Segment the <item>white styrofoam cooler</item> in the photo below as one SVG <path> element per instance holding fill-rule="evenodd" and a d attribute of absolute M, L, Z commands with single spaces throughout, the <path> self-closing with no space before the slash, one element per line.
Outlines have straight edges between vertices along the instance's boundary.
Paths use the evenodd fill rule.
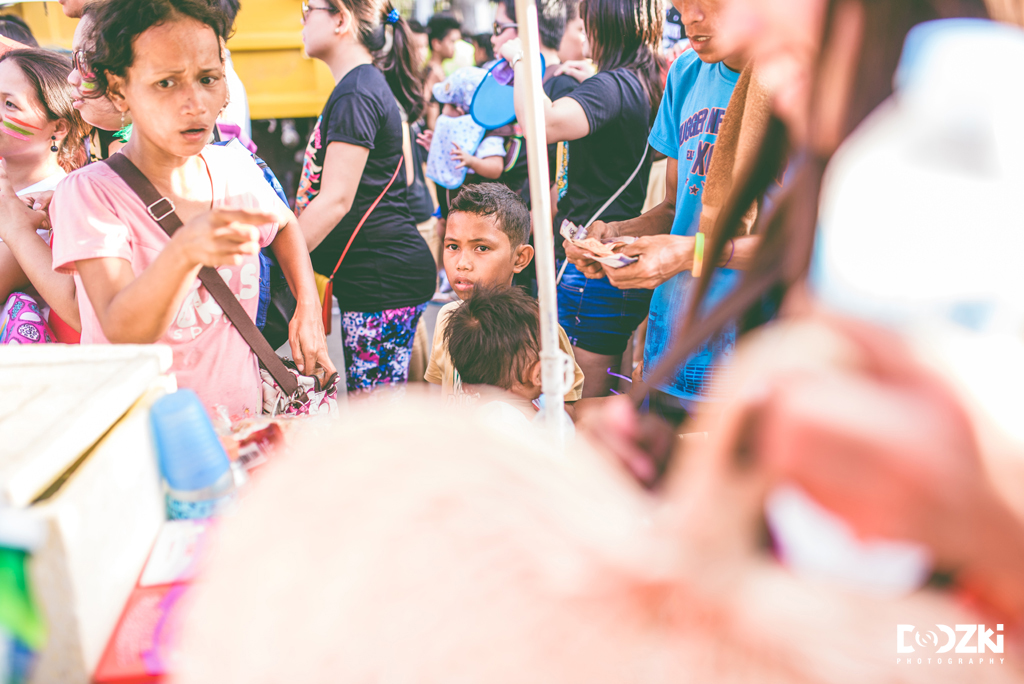
<path fill-rule="evenodd" d="M 30 573 L 36 595 L 48 625 L 49 636 L 32 681 L 41 684 L 87 684 L 137 578 L 165 515 L 154 444 L 149 423 L 149 407 L 158 397 L 176 389 L 173 377 L 166 375 L 171 363 L 170 349 L 164 346 L 99 345 L 91 346 L 33 345 L 0 348 L 0 498 L 8 505 L 27 507 L 47 523 L 48 540 L 33 556 Z"/>

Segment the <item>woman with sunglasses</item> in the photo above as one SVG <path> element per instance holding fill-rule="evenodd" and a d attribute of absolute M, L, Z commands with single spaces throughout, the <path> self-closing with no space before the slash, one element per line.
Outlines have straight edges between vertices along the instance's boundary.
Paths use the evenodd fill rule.
<path fill-rule="evenodd" d="M 357 392 L 406 381 L 416 325 L 433 293 L 436 273 L 434 259 L 411 216 L 407 201 L 401 108 L 415 121 L 422 109 L 422 93 L 407 25 L 386 0 L 312 0 L 304 9 L 303 41 L 308 54 L 329 66 L 337 84 L 311 134 L 295 207 L 316 272 L 326 275 L 335 274 L 333 287 L 340 306 L 348 392 Z"/>
<path fill-rule="evenodd" d="M 97 88 L 121 112 L 134 114 L 133 133 L 121 153 L 163 198 L 148 206 L 107 163 L 93 163 L 66 178 L 55 192 L 51 211 L 55 227 L 53 268 L 74 275 L 78 286 L 83 343 L 163 343 L 174 352 L 172 367 L 180 387 L 194 389 L 210 412 L 234 420 L 262 414 L 262 385 L 256 356 L 197 277 L 202 266 L 214 268 L 250 317 L 255 317 L 259 293 L 259 249 L 270 245 L 298 302 L 289 327 L 289 340 L 297 367 L 308 375 L 333 372 L 324 337 L 314 279 L 303 238 L 294 216 L 268 185 L 246 151 L 207 145 L 218 114 L 228 101 L 222 50 L 227 29 L 224 13 L 204 0 L 123 0 L 98 5 L 85 41 L 92 46 L 90 61 Z M 184 223 L 170 237 L 156 221 L 170 209 Z"/>
<path fill-rule="evenodd" d="M 543 97 L 547 143 L 569 141 L 568 188 L 555 221 L 557 227 L 566 219 L 581 227 L 596 217 L 604 221 L 616 221 L 639 215 L 644 204 L 652 159 L 647 150 L 647 138 L 662 96 L 661 61 L 659 54 L 663 17 L 660 3 L 649 0 L 588 0 L 580 5 L 594 61 L 600 70 L 571 93 L 555 101 Z M 651 291 L 616 289 L 606 279 L 589 280 L 570 263 L 558 287 L 559 321 L 573 343 L 575 356 L 587 379 L 583 398 L 608 395 L 632 334 L 646 316 L 651 298 Z M 527 116 L 522 46 L 518 38 L 502 44 L 500 53 L 515 69 L 515 109 L 521 121 Z M 601 213 L 600 208 L 621 189 L 620 193 Z"/>
<path fill-rule="evenodd" d="M 82 141 L 88 129 L 72 105 L 73 93 L 66 79 L 71 66 L 65 57 L 40 49 L 13 50 L 0 57 L 0 90 L 3 100 L 0 110 L 0 200 L 0 305 L 0 340 L 21 343 L 59 341 L 76 342 L 79 319 L 75 285 L 71 277 L 53 272 L 48 218 L 44 210 L 50 195 L 58 183 L 83 162 Z M 47 326 L 46 306 L 51 309 Z"/>

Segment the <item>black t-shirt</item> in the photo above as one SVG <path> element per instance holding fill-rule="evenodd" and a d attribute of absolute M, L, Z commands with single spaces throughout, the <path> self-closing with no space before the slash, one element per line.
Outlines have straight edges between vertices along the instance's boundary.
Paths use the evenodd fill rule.
<path fill-rule="evenodd" d="M 518 155 L 511 169 L 503 173 L 501 182 L 505 183 L 511 188 L 520 192 L 525 202 L 530 205 L 530 192 L 528 174 L 528 165 L 526 148 L 523 144 Z M 545 80 L 542 87 L 546 95 L 552 102 L 571 93 L 581 83 L 565 73 Z M 557 150 L 557 143 L 548 145 L 549 182 L 554 184 Z M 551 69 L 555 69 L 558 65 L 552 65 Z"/>
<path fill-rule="evenodd" d="M 638 77 L 627 68 L 597 73 L 566 96 L 580 103 L 588 119 L 590 132 L 586 137 L 569 142 L 568 190 L 560 204 L 555 226 L 556 232 L 565 218 L 581 226 L 622 186 L 636 168 L 645 152 L 651 123 L 651 102 Z M 646 196 L 653 155 L 647 154 L 642 168 L 630 184 L 598 219 L 605 221 L 626 220 L 640 215 Z"/>
<path fill-rule="evenodd" d="M 328 143 L 342 142 L 368 148 L 369 155 L 351 208 L 343 219 L 311 254 L 314 270 L 327 276 L 332 272 L 354 229 L 374 201 L 379 197 L 398 168 L 397 177 L 362 226 L 336 276 L 333 289 L 342 310 L 368 312 L 418 305 L 430 299 L 435 285 L 435 263 L 410 214 L 407 199 L 401 113 L 382 73 L 372 65 L 362 65 L 353 69 L 336 85 L 313 131 L 307 148 L 296 207 L 300 213 L 319 192 L 322 182 L 332 182 L 321 178 Z"/>

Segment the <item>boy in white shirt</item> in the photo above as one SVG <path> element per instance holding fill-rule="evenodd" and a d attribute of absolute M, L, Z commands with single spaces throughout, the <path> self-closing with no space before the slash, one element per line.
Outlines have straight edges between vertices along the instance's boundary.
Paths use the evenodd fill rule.
<path fill-rule="evenodd" d="M 443 259 L 446 275 L 459 300 L 445 305 L 438 314 L 430 360 L 424 377 L 426 381 L 440 386 L 447 401 L 460 404 L 463 396 L 461 379 L 448 354 L 445 335 L 448 316 L 464 302 L 472 297 L 476 287 L 492 290 L 510 289 L 514 275 L 522 271 L 533 259 L 534 249 L 529 243 L 530 227 L 530 213 L 522 200 L 506 186 L 496 183 L 484 183 L 466 186 L 452 202 L 443 247 Z M 584 378 L 579 366 L 575 365 L 574 387 L 564 396 L 568 405 L 581 399 Z M 560 349 L 572 357 L 572 349 L 564 330 L 559 329 Z"/>

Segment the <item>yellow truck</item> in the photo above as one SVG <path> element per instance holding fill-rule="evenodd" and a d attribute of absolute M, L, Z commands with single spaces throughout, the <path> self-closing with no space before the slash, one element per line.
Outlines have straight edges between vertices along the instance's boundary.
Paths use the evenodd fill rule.
<path fill-rule="evenodd" d="M 301 0 L 244 0 L 236 20 L 235 31 L 228 43 L 235 69 L 246 87 L 252 120 L 317 117 L 335 85 L 330 72 L 324 64 L 305 55 L 301 37 Z M 19 15 L 27 22 L 42 47 L 70 49 L 76 20 L 66 18 L 58 2 L 32 0 L 24 2 L 0 2 L 0 13 Z"/>

